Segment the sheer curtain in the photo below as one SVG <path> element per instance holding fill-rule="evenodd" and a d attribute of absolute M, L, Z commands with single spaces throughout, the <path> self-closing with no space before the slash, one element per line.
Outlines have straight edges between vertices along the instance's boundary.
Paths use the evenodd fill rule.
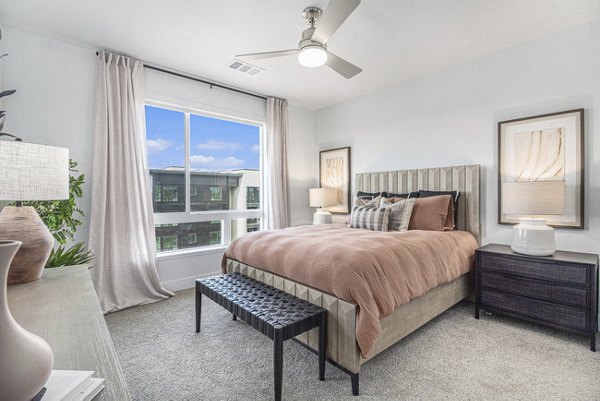
<path fill-rule="evenodd" d="M 288 179 L 287 165 L 288 108 L 287 100 L 269 97 L 267 101 L 266 153 L 264 158 L 265 162 L 265 181 L 264 190 L 265 212 L 268 229 L 277 229 L 289 227 Z"/>
<path fill-rule="evenodd" d="M 95 256 L 95 263 L 91 273 L 103 312 L 107 313 L 133 306 L 165 299 L 173 294 L 162 287 L 157 273 L 153 213 L 151 200 L 143 114 L 144 88 L 144 74 L 142 62 L 120 55 L 102 51 L 99 57 L 99 72 L 97 89 L 91 213 L 89 245 Z"/>

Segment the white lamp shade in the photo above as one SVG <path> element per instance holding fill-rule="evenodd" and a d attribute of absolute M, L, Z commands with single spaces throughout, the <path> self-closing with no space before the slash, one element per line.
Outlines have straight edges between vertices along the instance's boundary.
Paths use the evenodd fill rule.
<path fill-rule="evenodd" d="M 309 199 L 310 207 L 326 207 L 335 205 L 338 203 L 337 190 L 334 188 L 309 188 Z"/>
<path fill-rule="evenodd" d="M 556 181 L 541 181 L 537 182 L 519 182 L 503 183 L 502 198 L 502 212 L 508 214 L 535 215 L 559 215 L 564 213 L 565 209 L 565 183 Z"/>
<path fill-rule="evenodd" d="M 15 141 L 0 141 L 0 200 L 7 201 L 29 201 L 69 199 L 69 149 Z"/>

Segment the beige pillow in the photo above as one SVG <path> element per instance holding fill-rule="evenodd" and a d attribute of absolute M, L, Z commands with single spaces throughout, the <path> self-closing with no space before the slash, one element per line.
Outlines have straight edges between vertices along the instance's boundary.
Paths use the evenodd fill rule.
<path fill-rule="evenodd" d="M 367 197 L 361 197 L 355 196 L 353 204 L 353 208 L 356 207 L 362 207 L 379 208 L 380 202 L 382 198 L 381 196 L 378 196 L 372 199 Z"/>
<path fill-rule="evenodd" d="M 397 198 L 382 198 L 381 200 L 380 207 L 390 209 L 389 227 L 388 228 L 389 231 L 407 231 L 408 229 L 415 201 L 415 198 L 409 199 L 400 198 L 396 197 Z"/>
<path fill-rule="evenodd" d="M 451 195 L 435 196 L 415 199 L 414 205 L 409 224 L 409 230 L 425 230 L 442 231 L 451 230 L 454 226 L 453 216 L 451 222 L 447 222 L 449 213 L 452 217 L 453 203 Z M 451 223 L 452 228 L 448 227 Z"/>

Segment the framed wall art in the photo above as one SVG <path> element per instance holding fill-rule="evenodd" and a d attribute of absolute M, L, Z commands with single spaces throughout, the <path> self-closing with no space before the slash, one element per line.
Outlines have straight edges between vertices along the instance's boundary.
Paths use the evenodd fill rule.
<path fill-rule="evenodd" d="M 517 224 L 519 217 L 531 217 L 528 215 L 520 215 L 514 212 L 526 209 L 546 211 L 553 214 L 539 214 L 534 217 L 544 218 L 552 227 L 584 228 L 584 109 L 572 110 L 499 122 L 498 126 L 499 144 L 499 197 L 498 220 L 500 224 Z M 527 208 L 517 207 L 524 204 L 529 204 Z"/>
<path fill-rule="evenodd" d="M 328 208 L 331 213 L 350 213 L 350 194 L 351 188 L 350 161 L 350 147 L 344 147 L 335 149 L 320 151 L 320 157 L 319 170 L 320 177 L 319 182 L 321 187 L 328 187 L 337 189 L 338 204 Z"/>

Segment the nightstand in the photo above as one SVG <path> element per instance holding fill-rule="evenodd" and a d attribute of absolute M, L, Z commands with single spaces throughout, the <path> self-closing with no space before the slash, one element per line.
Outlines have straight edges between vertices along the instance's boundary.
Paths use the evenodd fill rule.
<path fill-rule="evenodd" d="M 590 349 L 596 351 L 596 333 L 598 326 L 598 255 L 582 253 L 559 251 L 548 257 L 535 257 L 514 253 L 509 246 L 490 244 L 478 249 L 476 253 L 476 293 L 475 318 L 479 319 L 480 308 L 498 314 L 512 317 L 587 336 L 590 340 Z"/>

